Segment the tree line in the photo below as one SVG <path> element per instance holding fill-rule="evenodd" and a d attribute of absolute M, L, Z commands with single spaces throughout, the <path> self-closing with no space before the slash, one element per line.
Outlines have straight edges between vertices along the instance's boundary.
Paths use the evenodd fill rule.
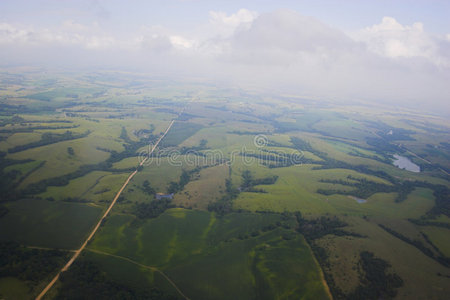
<path fill-rule="evenodd" d="M 68 256 L 66 252 L 55 250 L 28 249 L 14 242 L 0 242 L 0 277 L 8 276 L 12 276 L 28 282 L 33 286 L 37 284 L 50 275 L 63 265 Z"/>
<path fill-rule="evenodd" d="M 136 300 L 153 299 L 169 300 L 180 299 L 175 296 L 169 295 L 156 287 L 152 285 L 144 288 L 140 288 L 132 287 L 108 278 L 108 273 L 104 272 L 97 263 L 86 259 L 82 259 L 75 262 L 68 271 L 62 273 L 60 277 L 61 285 L 55 298 L 59 300 L 88 299 L 86 300 L 109 299 L 115 300 L 124 299 Z"/>
<path fill-rule="evenodd" d="M 47 132 L 42 134 L 41 139 L 38 141 L 22 145 L 18 145 L 14 147 L 8 149 L 8 153 L 14 153 L 34 148 L 52 144 L 60 142 L 65 141 L 83 138 L 88 136 L 92 132 L 88 129 L 86 132 L 78 134 L 70 131 L 66 131 L 66 132 L 62 134 L 58 134 Z"/>
<path fill-rule="evenodd" d="M 425 255 L 433 259 L 442 265 L 448 268 L 450 267 L 450 258 L 443 256 L 439 250 L 438 255 L 436 255 L 420 241 L 418 240 L 413 240 L 392 229 L 381 224 L 379 224 L 380 227 L 387 232 L 401 240 L 413 246 L 419 250 Z"/>

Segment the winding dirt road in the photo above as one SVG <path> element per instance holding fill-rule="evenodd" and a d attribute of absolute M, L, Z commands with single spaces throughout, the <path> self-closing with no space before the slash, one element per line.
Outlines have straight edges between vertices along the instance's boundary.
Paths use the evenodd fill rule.
<path fill-rule="evenodd" d="M 60 274 L 68 269 L 78 257 L 85 248 L 89 242 L 95 234 L 101 225 L 103 221 L 108 215 L 117 201 L 117 200 L 130 181 L 135 175 L 138 171 L 138 168 L 132 173 L 130 174 L 125 182 L 117 193 L 110 205 L 98 222 L 92 231 L 79 249 L 75 251 L 73 256 L 71 258 L 66 264 L 57 274 L 53 279 L 43 290 L 36 298 L 36 300 L 41 300 L 44 296 L 53 286 L 59 278 Z M 169 131 L 174 123 L 176 119 L 172 120 L 164 133 L 158 140 L 152 148 L 147 157 L 140 162 L 139 166 L 143 165 Z"/>

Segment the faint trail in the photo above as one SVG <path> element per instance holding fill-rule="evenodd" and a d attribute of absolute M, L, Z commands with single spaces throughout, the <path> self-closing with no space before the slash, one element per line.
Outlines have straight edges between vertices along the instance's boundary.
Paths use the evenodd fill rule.
<path fill-rule="evenodd" d="M 135 175 L 138 171 L 138 168 L 132 173 L 130 174 L 125 182 L 117 193 L 110 205 L 104 214 L 98 222 L 92 231 L 79 249 L 75 251 L 74 255 L 72 257 L 66 264 L 57 274 L 53 279 L 36 298 L 36 300 L 40 300 L 53 286 L 59 278 L 60 274 L 68 269 L 72 264 L 78 257 L 95 234 L 101 225 L 103 221 L 107 216 L 112 209 L 116 202 L 119 197 L 130 181 Z M 152 148 L 147 157 L 138 165 L 142 166 L 147 160 L 171 128 L 175 121 L 175 119 L 170 122 L 170 123 L 163 135 L 160 137 Z"/>
<path fill-rule="evenodd" d="M 86 251 L 90 251 L 96 253 L 113 257 L 127 261 L 141 267 L 155 271 L 162 275 L 177 291 L 182 297 L 188 300 L 190 300 L 187 296 L 182 293 L 182 292 L 172 280 L 163 272 L 157 268 L 156 267 L 144 265 L 126 257 L 116 255 L 101 251 L 87 248 Z"/>
<path fill-rule="evenodd" d="M 45 250 L 50 251 L 54 250 L 64 252 L 76 252 L 77 250 L 64 249 L 52 248 L 45 247 L 33 246 L 23 246 L 26 248 L 30 249 Z"/>

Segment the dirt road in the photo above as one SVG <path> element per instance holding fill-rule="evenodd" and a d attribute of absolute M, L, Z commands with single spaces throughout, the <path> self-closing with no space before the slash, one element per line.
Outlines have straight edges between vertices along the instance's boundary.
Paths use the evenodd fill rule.
<path fill-rule="evenodd" d="M 79 249 L 75 251 L 73 256 L 71 258 L 66 264 L 36 298 L 36 300 L 42 299 L 45 294 L 52 288 L 59 278 L 60 274 L 68 269 L 78 257 L 95 234 L 101 225 L 103 221 L 108 215 L 117 201 L 117 200 L 130 181 L 135 175 L 139 171 L 137 169 L 132 173 L 131 173 L 125 182 L 117 193 L 110 205 L 87 238 Z M 142 160 L 139 166 L 143 165 L 169 131 L 176 120 L 172 120 L 164 133 L 158 140 L 152 148 L 147 157 Z"/>

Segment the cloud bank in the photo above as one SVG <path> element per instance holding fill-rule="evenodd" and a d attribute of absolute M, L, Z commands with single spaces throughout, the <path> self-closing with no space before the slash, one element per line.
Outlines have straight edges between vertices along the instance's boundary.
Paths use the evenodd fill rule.
<path fill-rule="evenodd" d="M 409 25 L 400 23 L 392 17 L 384 17 L 378 24 L 352 32 L 344 32 L 312 17 L 308 17 L 291 10 L 281 10 L 260 14 L 243 8 L 232 14 L 212 10 L 206 17 L 203 26 L 179 32 L 154 24 L 137 28 L 132 32 L 116 33 L 96 24 L 81 24 L 68 20 L 54 28 L 45 28 L 31 25 L 0 23 L 0 53 L 3 64 L 32 64 L 46 66 L 136 69 L 150 73 L 171 76 L 198 76 L 242 86 L 260 87 L 267 90 L 338 99 L 362 99 L 374 101 L 396 102 L 424 107 L 432 107 L 450 115 L 450 34 L 442 35 L 427 32 L 425 25 L 419 22 Z"/>

